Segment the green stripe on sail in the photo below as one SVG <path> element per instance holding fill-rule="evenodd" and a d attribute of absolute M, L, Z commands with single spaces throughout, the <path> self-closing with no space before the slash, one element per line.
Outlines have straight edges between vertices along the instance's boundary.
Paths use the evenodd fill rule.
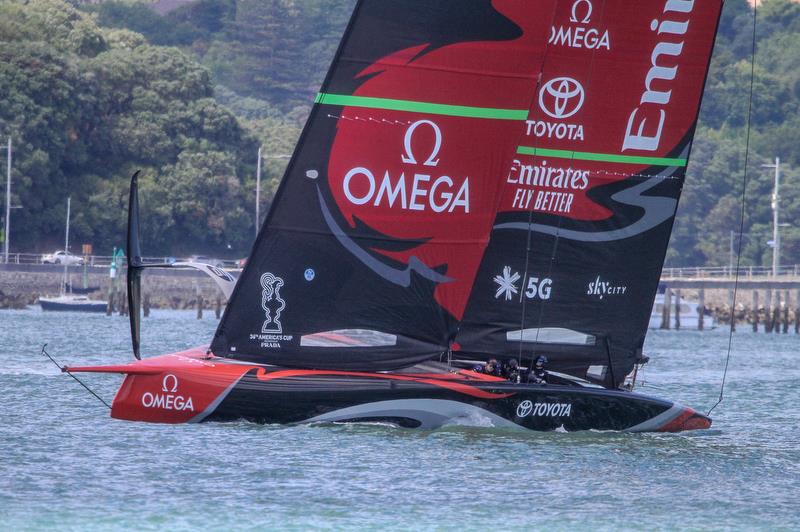
<path fill-rule="evenodd" d="M 517 154 L 530 155 L 535 155 L 547 157 L 567 159 L 619 163 L 655 166 L 670 166 L 685 167 L 687 164 L 687 160 L 683 158 L 651 157 L 643 156 L 631 156 L 615 154 L 596 153 L 549 149 L 521 146 L 517 148 Z"/>
<path fill-rule="evenodd" d="M 527 109 L 520 110 L 476 107 L 422 102 L 406 100 L 323 93 L 318 93 L 314 103 L 326 105 L 357 107 L 414 112 L 458 117 L 523 121 L 527 119 L 528 113 Z"/>

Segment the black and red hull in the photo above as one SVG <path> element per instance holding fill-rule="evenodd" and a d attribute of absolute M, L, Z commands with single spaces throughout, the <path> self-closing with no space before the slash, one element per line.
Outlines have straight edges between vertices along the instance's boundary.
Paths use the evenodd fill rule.
<path fill-rule="evenodd" d="M 283 424 L 338 422 L 386 422 L 405 427 L 434 428 L 449 424 L 471 424 L 504 427 L 517 427 L 541 431 L 563 430 L 662 431 L 670 432 L 708 428 L 712 420 L 690 408 L 631 392 L 564 385 L 518 384 L 468 371 L 438 372 L 394 372 L 378 373 L 291 369 L 240 363 L 206 355 L 199 349 L 120 366 L 72 368 L 68 371 L 109 372 L 124 373 L 126 377 L 112 404 L 112 416 L 119 419 L 168 423 L 235 420 L 244 419 L 260 423 Z"/>

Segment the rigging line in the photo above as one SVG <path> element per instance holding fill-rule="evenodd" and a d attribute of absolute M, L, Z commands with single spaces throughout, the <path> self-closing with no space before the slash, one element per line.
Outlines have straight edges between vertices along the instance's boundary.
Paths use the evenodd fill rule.
<path fill-rule="evenodd" d="M 46 350 L 46 342 L 42 347 L 41 354 L 45 356 L 64 373 L 65 373 L 71 377 L 87 390 L 110 410 L 111 410 L 111 406 L 108 403 L 73 374 L 64 366 L 60 365 Z"/>
<path fill-rule="evenodd" d="M 528 229 L 526 237 L 526 245 L 525 264 L 520 291 L 520 298 L 522 305 L 520 320 L 520 335 L 517 360 L 518 367 L 522 366 L 522 353 L 524 334 L 524 329 L 526 306 L 526 281 L 528 274 L 530 259 L 532 232 L 530 228 L 532 224 L 533 214 L 533 207 L 528 211 Z M 550 41 L 546 41 L 541 63 L 530 105 L 531 110 L 536 103 L 538 94 L 542 87 L 541 85 L 544 71 L 550 49 Z M 551 14 L 550 27 L 554 27 L 554 25 L 560 1 L 556 0 L 553 5 L 553 9 Z M 502 196 L 502 191 L 501 195 L 498 199 L 498 204 Z"/>
<path fill-rule="evenodd" d="M 745 151 L 742 184 L 739 239 L 737 249 L 737 254 L 735 278 L 730 318 L 729 338 L 725 363 L 718 400 L 708 411 L 707 416 L 722 402 L 731 353 L 733 333 L 735 324 L 735 313 L 739 276 L 744 225 L 746 210 L 746 193 L 748 178 L 747 171 L 748 165 L 754 86 L 754 74 L 756 55 L 757 6 L 754 2 L 753 9 L 752 43 L 751 54 L 751 74 L 749 96 Z"/>
<path fill-rule="evenodd" d="M 547 278 L 552 279 L 553 268 L 556 258 L 560 236 L 560 231 L 565 216 L 559 216 L 554 239 L 552 251 L 548 268 Z M 534 365 L 538 342 L 542 326 L 546 303 L 543 299 L 540 305 L 535 339 L 531 351 L 531 368 Z M 597 50 L 596 48 L 592 50 L 590 57 L 589 72 L 585 85 L 588 88 L 593 78 L 595 71 L 595 61 Z M 534 209 L 533 206 L 529 212 L 528 239 L 532 235 L 531 224 Z M 572 151 L 569 158 L 570 163 L 574 163 L 578 152 Z M 603 2 L 600 17 L 602 20 L 605 14 L 606 2 Z M 520 331 L 520 356 L 524 330 L 524 325 Z M 530 252 L 530 245 L 526 250 L 526 271 Z M 524 309 L 522 319 L 524 324 Z M 549 151 L 544 149 L 543 154 Z M 542 68 L 544 70 L 544 59 Z M 525 282 L 525 278 L 523 278 L 523 285 Z M 551 152 L 555 150 L 548 150 Z"/>

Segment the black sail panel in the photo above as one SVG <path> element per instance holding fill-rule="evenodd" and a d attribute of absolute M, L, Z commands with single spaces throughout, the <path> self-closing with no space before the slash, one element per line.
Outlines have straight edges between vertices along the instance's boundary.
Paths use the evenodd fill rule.
<path fill-rule="evenodd" d="M 459 349 L 466 353 L 521 357 L 525 363 L 540 353 L 549 357 L 551 369 L 617 387 L 640 356 L 682 186 L 722 2 L 718 0 L 650 0 L 634 3 L 622 0 L 579 0 L 559 3 L 552 26 L 539 89 L 527 121 L 525 134 L 508 173 L 490 243 L 482 262 L 457 340 Z"/>
<path fill-rule="evenodd" d="M 503 179 L 516 156 L 541 69 L 556 1 L 531 2 L 518 0 L 364 0 L 359 2 L 264 224 L 210 348 L 216 355 L 298 367 L 377 370 L 393 369 L 441 355 L 450 347 L 465 309 L 505 186 Z"/>

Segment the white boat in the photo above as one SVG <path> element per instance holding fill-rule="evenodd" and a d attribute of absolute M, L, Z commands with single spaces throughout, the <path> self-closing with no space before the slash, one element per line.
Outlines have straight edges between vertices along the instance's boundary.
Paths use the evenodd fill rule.
<path fill-rule="evenodd" d="M 675 310 L 679 309 L 679 329 L 699 330 L 699 304 L 680 298 L 680 302 L 676 304 L 676 296 L 674 293 L 670 303 L 669 329 L 677 329 L 678 317 Z M 663 317 L 664 298 L 665 296 L 663 288 L 659 287 L 659 290 L 655 297 L 654 304 L 651 313 L 649 325 L 649 329 L 657 329 L 661 328 Z M 713 315 L 712 316 L 706 308 L 704 319 L 704 329 L 712 329 L 716 327 Z"/>
<path fill-rule="evenodd" d="M 99 300 L 90 300 L 86 294 L 73 294 L 71 286 L 68 277 L 68 269 L 71 261 L 65 260 L 61 262 L 64 266 L 63 280 L 61 284 L 60 293 L 57 297 L 39 297 L 39 303 L 43 311 L 70 311 L 93 312 L 105 312 L 107 308 L 107 302 Z M 65 237 L 65 250 L 69 249 L 69 226 L 71 198 L 67 198 L 67 213 Z M 68 251 L 66 251 L 67 255 L 71 256 Z"/>

